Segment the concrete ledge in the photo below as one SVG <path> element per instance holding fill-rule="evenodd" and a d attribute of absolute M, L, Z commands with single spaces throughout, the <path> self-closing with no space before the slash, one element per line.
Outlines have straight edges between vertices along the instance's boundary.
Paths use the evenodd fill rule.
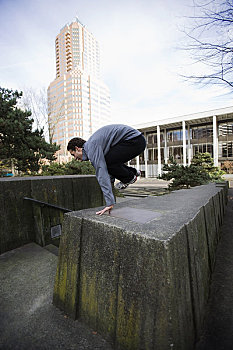
<path fill-rule="evenodd" d="M 36 204 L 23 200 L 24 196 L 73 210 L 77 210 L 99 206 L 103 204 L 103 195 L 95 176 L 93 175 L 78 175 L 76 176 L 57 176 L 12 178 L 8 179 L 4 178 L 0 179 L 0 205 L 1 209 L 0 222 L 0 255 L 4 252 L 21 246 L 27 243 L 35 242 L 42 246 L 50 244 L 53 240 L 51 236 L 51 227 L 62 224 L 63 220 L 63 212 L 59 210 Z"/>
<path fill-rule="evenodd" d="M 166 349 L 191 350 L 202 326 L 204 311 L 208 296 L 210 280 L 215 258 L 215 251 L 219 238 L 219 230 L 224 213 L 227 198 L 227 185 L 220 187 L 210 184 L 186 190 L 182 190 L 160 197 L 151 197 L 119 204 L 115 206 L 116 217 L 113 210 L 111 215 L 95 216 L 95 210 L 85 210 L 66 214 L 59 250 L 59 257 L 55 282 L 53 303 L 72 317 L 82 321 L 111 341 L 115 349 L 132 349 L 139 350 Z M 133 208 L 138 216 L 148 213 L 148 221 L 142 222 L 132 215 Z M 120 217 L 119 209 L 131 213 L 129 217 Z"/>

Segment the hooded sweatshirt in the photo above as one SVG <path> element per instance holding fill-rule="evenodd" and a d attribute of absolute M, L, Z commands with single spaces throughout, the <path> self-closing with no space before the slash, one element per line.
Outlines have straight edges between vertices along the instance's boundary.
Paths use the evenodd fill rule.
<path fill-rule="evenodd" d="M 138 136 L 142 133 L 131 127 L 121 124 L 111 124 L 103 127 L 99 129 L 84 143 L 83 147 L 83 151 L 82 160 L 90 160 L 96 171 L 96 176 L 103 193 L 107 206 L 113 205 L 115 203 L 115 199 L 113 194 L 112 189 L 110 178 L 105 160 L 105 156 L 111 148 L 120 142 L 123 141 L 129 140 Z"/>

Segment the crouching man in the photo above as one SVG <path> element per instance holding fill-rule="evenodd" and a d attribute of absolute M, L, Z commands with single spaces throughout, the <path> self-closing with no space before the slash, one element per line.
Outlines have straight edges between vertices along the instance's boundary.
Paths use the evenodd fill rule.
<path fill-rule="evenodd" d="M 90 160 L 96 171 L 96 176 L 104 196 L 106 203 L 106 207 L 95 214 L 101 215 L 108 211 L 110 213 L 115 203 L 114 195 L 113 195 L 111 182 L 112 184 L 117 178 L 120 182 L 117 183 L 116 188 L 123 189 L 135 182 L 140 174 L 141 173 L 137 170 L 124 164 L 137 156 L 143 152 L 146 146 L 146 142 L 144 136 L 137 130 L 128 126 L 120 124 L 111 124 L 98 129 L 87 141 L 77 137 L 71 139 L 67 145 L 67 149 L 74 158 L 81 161 L 85 161 Z"/>

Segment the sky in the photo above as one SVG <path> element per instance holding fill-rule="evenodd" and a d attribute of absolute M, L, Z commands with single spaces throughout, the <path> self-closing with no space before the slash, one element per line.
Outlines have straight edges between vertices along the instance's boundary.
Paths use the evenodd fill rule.
<path fill-rule="evenodd" d="M 70 23 L 76 16 L 99 41 L 102 53 L 102 79 L 109 86 L 111 97 L 112 123 L 122 123 L 133 125 L 225 107 L 233 105 L 231 94 L 225 89 L 215 86 L 202 87 L 182 78 L 181 74 L 185 73 L 190 74 L 196 68 L 186 51 L 179 50 L 186 40 L 182 30 L 190 25 L 190 20 L 186 17 L 193 14 L 192 0 L 0 0 L 0 21 L 1 25 L 0 40 L 0 87 L 22 90 L 25 88 L 40 89 L 48 86 L 55 78 L 55 38 L 65 24 Z"/>

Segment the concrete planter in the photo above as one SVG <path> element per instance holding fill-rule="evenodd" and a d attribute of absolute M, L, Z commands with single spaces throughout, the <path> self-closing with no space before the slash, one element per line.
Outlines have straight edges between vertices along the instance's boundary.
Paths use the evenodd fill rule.
<path fill-rule="evenodd" d="M 167 349 L 188 350 L 192 349 L 201 328 L 206 304 L 208 297 L 210 280 L 215 260 L 215 251 L 219 238 L 219 230 L 223 217 L 226 203 L 227 187 L 216 187 L 214 183 L 186 190 L 182 190 L 160 197 L 149 197 L 116 205 L 111 215 L 95 216 L 95 210 L 87 210 L 66 214 L 59 251 L 59 258 L 55 282 L 53 303 L 73 318 L 84 322 L 112 342 L 114 349 L 129 350 L 163 350 Z"/>

